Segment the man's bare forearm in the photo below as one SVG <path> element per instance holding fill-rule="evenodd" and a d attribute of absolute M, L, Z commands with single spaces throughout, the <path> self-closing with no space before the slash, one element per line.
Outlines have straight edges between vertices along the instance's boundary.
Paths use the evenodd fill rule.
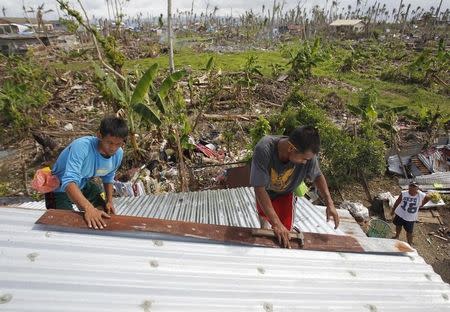
<path fill-rule="evenodd" d="M 325 177 L 323 176 L 325 175 L 320 175 L 320 176 L 316 178 L 314 182 L 322 198 L 327 206 L 334 203 L 333 202 Z"/>
<path fill-rule="evenodd" d="M 106 202 L 111 202 L 112 204 L 113 196 L 113 184 L 109 183 L 104 183 L 103 185 L 105 190 L 106 200 Z"/>
<path fill-rule="evenodd" d="M 395 202 L 392 209 L 393 209 L 395 210 L 401 202 L 402 200 L 402 195 L 400 195 Z"/>

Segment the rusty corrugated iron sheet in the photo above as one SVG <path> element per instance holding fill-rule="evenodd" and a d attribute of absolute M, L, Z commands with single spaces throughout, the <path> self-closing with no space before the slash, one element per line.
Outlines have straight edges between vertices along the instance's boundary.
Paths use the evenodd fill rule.
<path fill-rule="evenodd" d="M 148 195 L 136 197 L 122 197 L 114 199 L 117 215 L 136 216 L 210 224 L 257 228 L 261 227 L 255 205 L 254 188 L 236 188 L 234 189 L 213 190 L 184 193 L 173 193 L 157 195 Z M 354 236 L 365 237 L 365 234 L 347 210 L 337 209 L 341 219 L 340 228 L 335 230 L 332 222 L 326 222 L 325 207 L 315 205 L 305 198 L 299 198 L 296 205 L 295 225 L 303 231 L 307 232 L 338 235 L 350 234 Z M 45 202 L 27 202 L 19 207 L 34 209 L 45 209 Z"/>
<path fill-rule="evenodd" d="M 207 239 L 219 242 L 230 243 L 269 247 L 280 247 L 276 240 L 277 239 L 252 235 L 252 229 L 240 227 L 214 225 L 177 221 L 169 221 L 165 220 L 139 217 L 119 216 L 113 216 L 109 219 L 103 219 L 106 224 L 105 231 L 115 231 L 150 232 L 202 239 Z M 326 234 L 311 233 L 303 232 L 305 242 L 302 248 L 296 240 L 291 241 L 292 248 L 296 249 L 315 250 L 337 252 L 363 252 L 364 250 L 360 245 L 355 238 L 348 236 L 342 236 Z M 58 210 L 48 210 L 36 223 L 41 224 L 71 228 L 87 229 L 87 226 L 82 214 L 70 211 Z"/>

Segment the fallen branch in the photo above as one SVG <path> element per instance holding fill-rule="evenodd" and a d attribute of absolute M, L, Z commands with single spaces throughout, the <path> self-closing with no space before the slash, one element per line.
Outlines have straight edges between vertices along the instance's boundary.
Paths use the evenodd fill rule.
<path fill-rule="evenodd" d="M 242 120 L 249 121 L 252 119 L 256 119 L 260 116 L 256 115 L 241 115 L 231 114 L 227 115 L 211 114 L 204 114 L 206 113 L 202 114 L 203 117 L 210 120 L 223 121 L 229 121 Z"/>
<path fill-rule="evenodd" d="M 443 85 L 443 86 L 448 87 L 448 84 L 438 76 L 435 74 L 433 74 L 433 76 L 435 79 L 436 80 Z"/>
<path fill-rule="evenodd" d="M 193 166 L 186 166 L 190 169 L 198 169 L 210 167 L 217 167 L 228 166 L 240 164 L 245 164 L 249 162 L 243 161 L 238 161 L 236 162 L 226 163 L 212 164 L 208 164 Z"/>
<path fill-rule="evenodd" d="M 431 235 L 447 242 L 449 240 L 441 236 L 434 234 Z"/>
<path fill-rule="evenodd" d="M 236 105 L 238 104 L 236 100 L 226 100 L 222 101 L 218 101 L 214 104 L 219 105 L 227 105 L 231 104 L 232 105 Z"/>
<path fill-rule="evenodd" d="M 260 100 L 259 102 L 265 105 L 277 107 L 281 107 L 284 105 L 274 103 L 269 101 L 264 100 Z"/>

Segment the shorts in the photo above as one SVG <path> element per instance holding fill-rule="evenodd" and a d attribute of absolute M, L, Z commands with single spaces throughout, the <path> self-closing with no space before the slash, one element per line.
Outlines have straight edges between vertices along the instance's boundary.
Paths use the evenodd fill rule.
<path fill-rule="evenodd" d="M 407 232 L 412 234 L 415 222 L 416 221 L 407 221 L 397 215 L 396 214 L 393 220 L 393 224 L 397 226 L 402 226 L 405 230 Z"/>
<path fill-rule="evenodd" d="M 47 209 L 54 209 L 73 210 L 72 206 L 73 203 L 68 196 L 66 192 L 51 192 L 45 194 L 45 201 Z M 88 181 L 84 187 L 81 190 L 82 193 L 86 198 L 94 207 L 99 208 L 99 207 L 103 208 L 107 205 L 101 195 L 103 190 L 98 185 L 91 181 Z"/>
<path fill-rule="evenodd" d="M 276 199 L 271 199 L 272 205 L 277 215 L 282 223 L 288 230 L 292 230 L 294 220 L 295 212 L 295 207 L 294 203 L 295 198 L 292 193 L 290 193 L 274 198 Z M 259 215 L 269 221 L 265 215 L 258 202 L 256 204 L 258 213 Z"/>

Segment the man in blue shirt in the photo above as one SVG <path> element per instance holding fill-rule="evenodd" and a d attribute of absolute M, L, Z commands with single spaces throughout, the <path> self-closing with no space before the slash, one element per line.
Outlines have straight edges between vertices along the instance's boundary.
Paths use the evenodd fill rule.
<path fill-rule="evenodd" d="M 115 214 L 112 198 L 113 194 L 113 183 L 115 174 L 121 163 L 123 156 L 123 146 L 128 135 L 128 128 L 126 123 L 123 119 L 114 117 L 106 117 L 101 122 L 97 136 L 87 136 L 76 139 L 62 151 L 52 169 L 52 174 L 57 176 L 60 181 L 60 187 L 53 192 L 45 194 L 46 205 L 47 209 L 72 209 L 73 202 L 83 211 L 86 222 L 90 228 L 103 229 L 106 225 L 102 218 L 110 218 L 109 214 Z M 100 176 L 105 190 L 106 202 L 101 196 L 101 188 L 89 179 Z"/>

